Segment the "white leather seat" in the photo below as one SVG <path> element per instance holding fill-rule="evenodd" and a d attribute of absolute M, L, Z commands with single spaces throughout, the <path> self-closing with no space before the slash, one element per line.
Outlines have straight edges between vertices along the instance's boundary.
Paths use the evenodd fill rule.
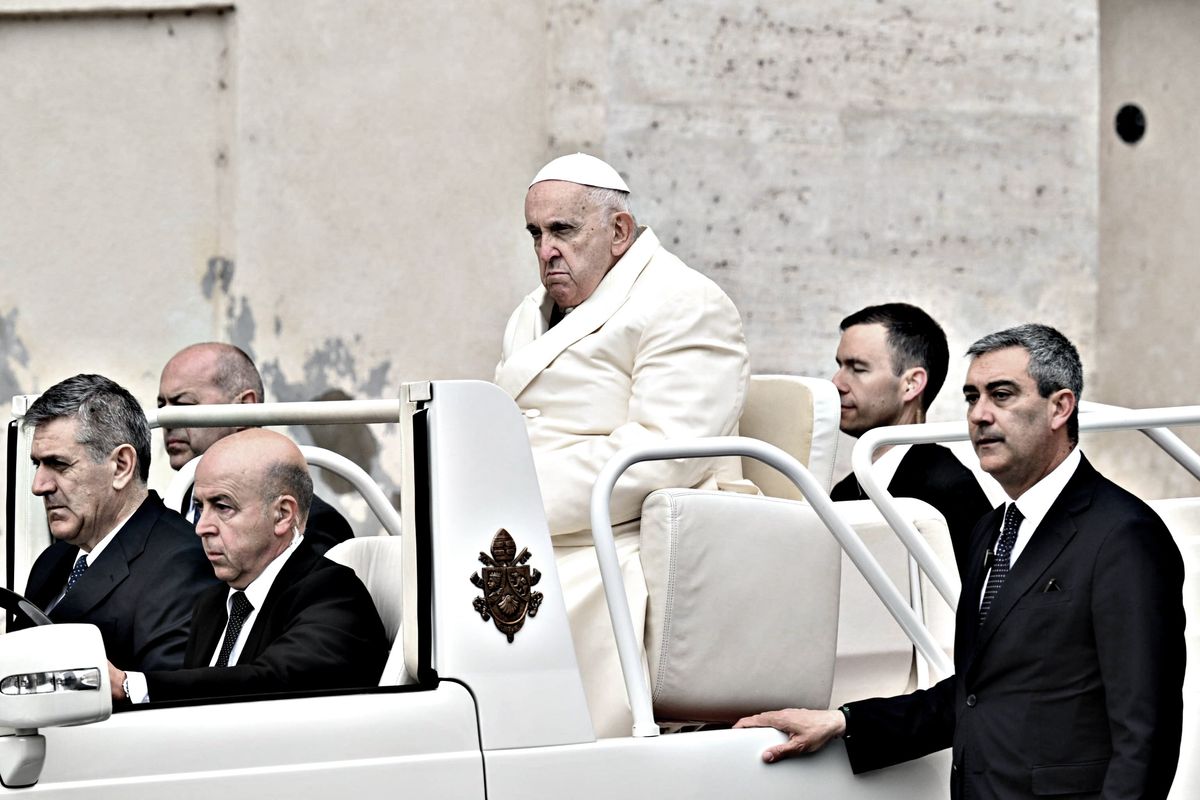
<path fill-rule="evenodd" d="M 761 440 L 777 446 L 806 466 L 827 492 L 831 489 L 839 442 L 840 402 L 836 387 L 828 380 L 802 376 L 780 375 L 752 375 L 739 427 L 740 435 Z M 752 459 L 743 459 L 743 474 L 768 496 L 796 500 L 802 499 L 799 490 L 786 478 L 767 465 Z"/>
<path fill-rule="evenodd" d="M 662 490 L 651 494 L 643 506 L 641 557 L 649 592 L 646 647 L 656 717 L 675 722 L 727 721 L 770 708 L 795 706 L 821 708 L 866 696 L 901 693 L 913 685 L 915 649 L 808 503 L 749 495 L 693 490 Z M 835 504 L 839 511 L 866 542 L 904 595 L 908 595 L 907 553 L 869 500 Z M 940 555 L 954 563 L 946 522 L 936 510 L 922 501 L 901 498 L 897 505 Z M 953 614 L 927 581 L 923 587 L 925 621 L 948 653 L 952 650 Z"/>
<path fill-rule="evenodd" d="M 828 702 L 832 683 L 837 630 L 840 548 L 808 504 L 753 495 L 681 489 L 652 492 L 643 506 L 641 557 L 649 592 L 646 647 L 656 718 L 678 722 L 727 722 L 765 709 L 800 705 L 823 708 Z"/>
<path fill-rule="evenodd" d="M 867 697 L 896 695 L 916 688 L 915 648 L 866 581 L 843 553 L 836 669 L 832 697 L 833 706 Z M 907 550 L 870 500 L 835 502 L 837 509 L 856 531 L 902 595 L 912 601 L 908 572 L 909 558 Z M 957 570 L 947 525 L 940 512 L 925 502 L 910 498 L 897 498 L 896 502 L 901 514 L 912 522 L 948 569 Z M 926 577 L 921 581 L 922 619 L 944 651 L 953 655 L 954 613 Z"/>
<path fill-rule="evenodd" d="M 402 588 L 402 541 L 399 537 L 385 536 L 359 537 L 339 543 L 326 552 L 326 557 L 354 570 L 371 595 L 383 623 L 386 635 L 393 646 L 379 685 L 394 685 L 413 682 L 404 666 L 402 647 L 395 644 L 404 640 L 399 636 L 402 620 L 403 593 Z"/>

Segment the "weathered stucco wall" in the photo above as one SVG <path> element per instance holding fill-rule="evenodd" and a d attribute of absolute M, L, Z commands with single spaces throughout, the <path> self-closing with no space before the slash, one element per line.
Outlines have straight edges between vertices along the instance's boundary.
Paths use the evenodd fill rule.
<path fill-rule="evenodd" d="M 1195 177 L 1200 174 L 1200 85 L 1195 78 L 1200 72 L 1200 4 L 1186 0 L 1159 0 L 1151 4 L 1122 0 L 1102 0 L 1101 7 L 1101 65 L 1102 105 L 1100 131 L 1101 194 L 1098 338 L 1103 369 L 1095 375 L 1093 396 L 1113 404 L 1140 406 L 1197 404 L 1200 329 L 1193 316 L 1200 305 L 1200 272 L 1196 266 L 1200 246 L 1200 192 Z M 1095 437 L 1095 446 L 1085 442 L 1100 468 L 1143 496 L 1196 496 L 1197 482 L 1146 439 L 1132 432 Z M 1145 113 L 1145 136 L 1133 144 L 1119 139 L 1114 122 L 1119 109 L 1134 103 Z M 1176 431 L 1194 448 L 1200 449 L 1200 426 Z"/>
<path fill-rule="evenodd" d="M 680 256 L 724 285 L 744 312 L 755 370 L 829 374 L 839 318 L 867 303 L 899 299 L 923 305 L 942 321 L 957 353 L 981 333 L 1030 319 L 1057 324 L 1078 342 L 1093 374 L 1103 359 L 1120 360 L 1122 333 L 1097 335 L 1099 54 L 1094 0 L 973 4 L 944 0 L 769 4 L 551 0 L 529 3 L 447 2 L 436 9 L 384 0 L 259 0 L 220 14 L 217 3 L 197 3 L 194 12 L 145 14 L 159 3 L 128 0 L 138 13 L 55 12 L 34 17 L 13 13 L 100 5 L 82 0 L 0 0 L 0 177 L 0 395 L 34 391 L 77 371 L 104 371 L 152 405 L 160 366 L 176 349 L 203 338 L 231 339 L 257 357 L 272 399 L 386 396 L 408 378 L 490 377 L 505 317 L 537 278 L 521 215 L 525 183 L 547 157 L 582 148 L 610 159 L 630 180 L 637 212 Z M 379 426 L 337 437 L 387 487 L 395 485 L 399 455 L 395 432 Z M 959 418 L 960 361 L 933 416 Z M 153 479 L 161 487 L 169 474 L 161 457 Z"/>
<path fill-rule="evenodd" d="M 0 136 L 0 271 L 0 396 L 35 391 L 79 371 L 103 372 L 129 387 L 144 404 L 153 408 L 159 370 L 169 355 L 190 342 L 219 338 L 244 346 L 262 366 L 269 400 L 395 396 L 403 379 L 490 377 L 508 310 L 535 279 L 522 218 L 524 186 L 545 155 L 544 7 L 538 3 L 443 2 L 437 8 L 376 0 L 352 3 L 275 0 L 166 13 L 141 0 L 135 13 L 93 13 L 91 4 L 5 0 L 0 6 L 0 117 L 7 121 Z M 346 448 L 388 488 L 398 479 L 399 443 L 394 431 L 379 426 L 317 437 Z M 171 475 L 158 446 L 152 483 L 163 487 Z M 349 512 L 365 521 L 365 508 L 351 503 Z"/>

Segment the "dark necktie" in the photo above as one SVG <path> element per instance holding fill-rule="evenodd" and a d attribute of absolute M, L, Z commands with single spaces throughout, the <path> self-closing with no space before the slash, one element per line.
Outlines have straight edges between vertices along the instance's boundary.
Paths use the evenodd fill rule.
<path fill-rule="evenodd" d="M 56 608 L 61 602 L 67 593 L 76 583 L 88 568 L 87 556 L 81 553 L 69 574 L 67 580 L 64 590 L 46 607 L 45 612 L 48 614 Z"/>
<path fill-rule="evenodd" d="M 230 656 L 242 628 L 253 607 L 243 592 L 239 591 L 234 593 L 231 600 L 231 609 L 228 624 L 215 666 L 220 667 L 228 666 Z"/>
<path fill-rule="evenodd" d="M 979 611 L 979 622 L 981 626 L 986 619 L 992 603 L 1004 582 L 1010 569 L 1010 557 L 1023 516 L 1014 503 L 1010 503 L 1006 510 L 1000 538 L 996 547 L 995 554 Z"/>
<path fill-rule="evenodd" d="M 69 574 L 64 592 L 64 594 L 69 591 L 88 569 L 88 564 L 86 555 L 80 555 L 70 573 Z"/>

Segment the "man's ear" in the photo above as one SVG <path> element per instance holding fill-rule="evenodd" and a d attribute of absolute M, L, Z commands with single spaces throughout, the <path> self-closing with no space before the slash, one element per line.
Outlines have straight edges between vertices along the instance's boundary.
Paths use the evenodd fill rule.
<path fill-rule="evenodd" d="M 273 528 L 276 536 L 283 536 L 287 534 L 293 534 L 300 524 L 298 503 L 292 495 L 280 495 L 274 502 L 273 515 Z"/>
<path fill-rule="evenodd" d="M 262 402 L 262 399 L 257 396 L 257 392 L 253 389 L 245 389 L 236 395 L 231 401 L 232 404 L 252 404 Z"/>
<path fill-rule="evenodd" d="M 110 454 L 109 461 L 113 470 L 112 488 L 117 491 L 124 490 L 137 474 L 138 468 L 136 451 L 132 445 L 128 443 L 119 444 Z"/>
<path fill-rule="evenodd" d="M 901 384 L 903 392 L 902 400 L 906 403 L 920 398 L 928 383 L 928 375 L 925 367 L 913 367 L 904 371 L 901 377 Z"/>
<path fill-rule="evenodd" d="M 611 252 L 614 258 L 618 259 L 624 255 L 636 238 L 636 225 L 634 219 L 630 213 L 625 211 L 619 211 L 614 213 L 612 220 L 613 231 L 612 236 Z"/>
<path fill-rule="evenodd" d="M 1069 389 L 1063 388 L 1054 392 L 1049 396 L 1050 420 L 1050 427 L 1052 431 L 1056 431 L 1066 426 L 1076 407 L 1077 403 L 1076 395 Z"/>

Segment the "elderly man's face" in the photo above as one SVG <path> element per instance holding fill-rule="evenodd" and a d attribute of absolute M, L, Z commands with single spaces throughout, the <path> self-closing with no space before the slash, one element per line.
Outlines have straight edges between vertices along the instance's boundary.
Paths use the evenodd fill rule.
<path fill-rule="evenodd" d="M 237 589 L 243 589 L 256 578 L 286 544 L 275 535 L 272 509 L 262 496 L 262 469 L 255 467 L 251 458 L 242 453 L 215 451 L 198 464 L 192 500 L 202 511 L 195 527 L 217 578 Z"/>
<path fill-rule="evenodd" d="M 614 253 L 615 226 L 606 211 L 588 201 L 585 186 L 562 181 L 542 181 L 529 188 L 525 203 L 526 227 L 532 237 L 539 264 L 541 280 L 548 293 L 560 308 L 572 308 L 582 303 L 591 295 L 618 258 Z"/>
<path fill-rule="evenodd" d="M 32 442 L 31 457 L 35 472 L 32 487 L 33 494 L 42 497 L 51 534 L 57 539 L 89 551 L 115 526 L 122 506 L 114 486 L 115 468 L 111 457 L 95 464 L 83 445 L 77 442 L 78 422 L 74 417 L 61 417 L 41 424 L 35 430 Z"/>
<path fill-rule="evenodd" d="M 216 384 L 217 358 L 213 352 L 200 349 L 188 349 L 173 357 L 163 369 L 157 400 L 157 407 L 231 403 L 234 399 Z M 237 428 L 163 428 L 164 442 L 172 469 L 178 470 L 195 457 L 204 453 L 217 441 L 235 432 Z"/>

